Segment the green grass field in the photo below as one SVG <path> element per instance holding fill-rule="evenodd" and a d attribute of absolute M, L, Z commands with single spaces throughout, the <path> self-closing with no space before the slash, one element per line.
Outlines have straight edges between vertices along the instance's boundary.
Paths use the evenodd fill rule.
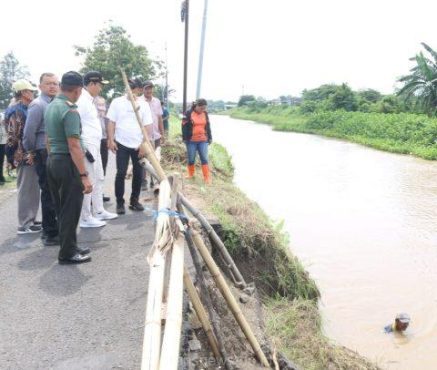
<path fill-rule="evenodd" d="M 289 131 L 315 134 L 342 139 L 368 146 L 381 150 L 397 153 L 414 155 L 429 160 L 437 160 L 437 119 L 420 114 L 403 113 L 393 114 L 335 111 L 320 112 L 308 114 L 300 114 L 298 109 L 278 106 L 261 109 L 245 108 L 234 109 L 231 113 L 231 117 L 255 121 L 272 125 L 274 130 L 281 131 Z"/>

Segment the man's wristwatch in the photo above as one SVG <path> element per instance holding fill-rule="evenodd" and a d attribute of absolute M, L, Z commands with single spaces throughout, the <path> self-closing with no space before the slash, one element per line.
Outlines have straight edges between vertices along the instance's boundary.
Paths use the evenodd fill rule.
<path fill-rule="evenodd" d="M 80 177 L 88 177 L 88 173 L 89 174 L 87 170 L 86 172 L 85 172 L 82 174 L 80 174 Z"/>

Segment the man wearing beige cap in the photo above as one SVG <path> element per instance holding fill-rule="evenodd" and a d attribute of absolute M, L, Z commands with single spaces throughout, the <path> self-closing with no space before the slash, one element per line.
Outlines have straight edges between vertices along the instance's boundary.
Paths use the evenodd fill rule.
<path fill-rule="evenodd" d="M 34 222 L 38 211 L 40 198 L 40 189 L 38 183 L 38 178 L 35 167 L 33 164 L 33 155 L 25 152 L 23 145 L 23 132 L 27 116 L 27 108 L 34 98 L 34 91 L 37 89 L 27 80 L 21 79 L 12 84 L 12 88 L 15 94 L 15 104 L 9 107 L 5 113 L 5 118 L 7 133 L 7 140 L 6 149 L 9 161 L 13 163 L 17 168 L 18 210 L 18 225 L 17 234 L 24 234 L 37 233 L 41 231 L 41 225 Z"/>

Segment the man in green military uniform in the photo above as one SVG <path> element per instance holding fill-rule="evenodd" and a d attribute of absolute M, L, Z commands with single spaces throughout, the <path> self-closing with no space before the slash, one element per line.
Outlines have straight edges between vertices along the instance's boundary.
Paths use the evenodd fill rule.
<path fill-rule="evenodd" d="M 89 248 L 82 248 L 77 245 L 77 238 L 76 231 L 80 216 L 83 199 L 83 194 L 91 193 L 92 185 L 85 170 L 84 153 L 80 140 L 81 130 L 80 117 L 75 104 L 81 95 L 83 84 L 83 78 L 79 73 L 71 71 L 64 74 L 61 80 L 61 93 L 49 105 L 45 113 L 45 119 L 49 157 L 47 165 L 48 182 L 54 201 L 59 224 L 60 249 L 58 259 L 60 264 L 76 264 L 90 261 Z"/>

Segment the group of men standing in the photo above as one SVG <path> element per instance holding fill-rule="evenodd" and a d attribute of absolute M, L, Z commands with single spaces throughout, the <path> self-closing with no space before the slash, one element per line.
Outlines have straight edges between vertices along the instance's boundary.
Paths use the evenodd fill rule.
<path fill-rule="evenodd" d="M 55 74 L 45 73 L 41 75 L 39 87 L 41 94 L 34 100 L 34 88 L 27 80 L 20 80 L 14 83 L 15 100 L 5 112 L 5 125 L 7 133 L 6 150 L 9 162 L 17 167 L 18 207 L 18 234 L 24 234 L 42 232 L 41 237 L 45 246 L 60 245 L 58 260 L 60 264 L 75 264 L 91 261 L 90 249 L 78 246 L 76 231 L 78 224 L 84 228 L 105 226 L 107 220 L 112 220 L 125 213 L 124 188 L 128 164 L 131 159 L 133 168 L 132 189 L 129 208 L 135 211 L 145 210 L 139 201 L 141 186 L 145 173 L 139 162 L 144 155 L 141 145 L 144 137 L 148 137 L 155 147 L 159 147 L 164 137 L 164 120 L 168 119 L 168 113 L 163 117 L 162 103 L 153 96 L 153 84 L 150 80 L 145 83 L 140 79 L 128 80 L 143 124 L 142 128 L 138 125 L 132 104 L 127 94 L 113 99 L 106 113 L 106 101 L 100 95 L 103 87 L 108 83 L 98 71 L 91 71 L 83 75 L 72 71 L 63 74 L 60 85 Z M 104 209 L 103 202 L 109 200 L 103 193 L 103 188 L 109 149 L 115 153 L 117 170 L 115 181 L 116 213 L 112 213 Z M 35 221 L 41 199 L 42 223 Z"/>

